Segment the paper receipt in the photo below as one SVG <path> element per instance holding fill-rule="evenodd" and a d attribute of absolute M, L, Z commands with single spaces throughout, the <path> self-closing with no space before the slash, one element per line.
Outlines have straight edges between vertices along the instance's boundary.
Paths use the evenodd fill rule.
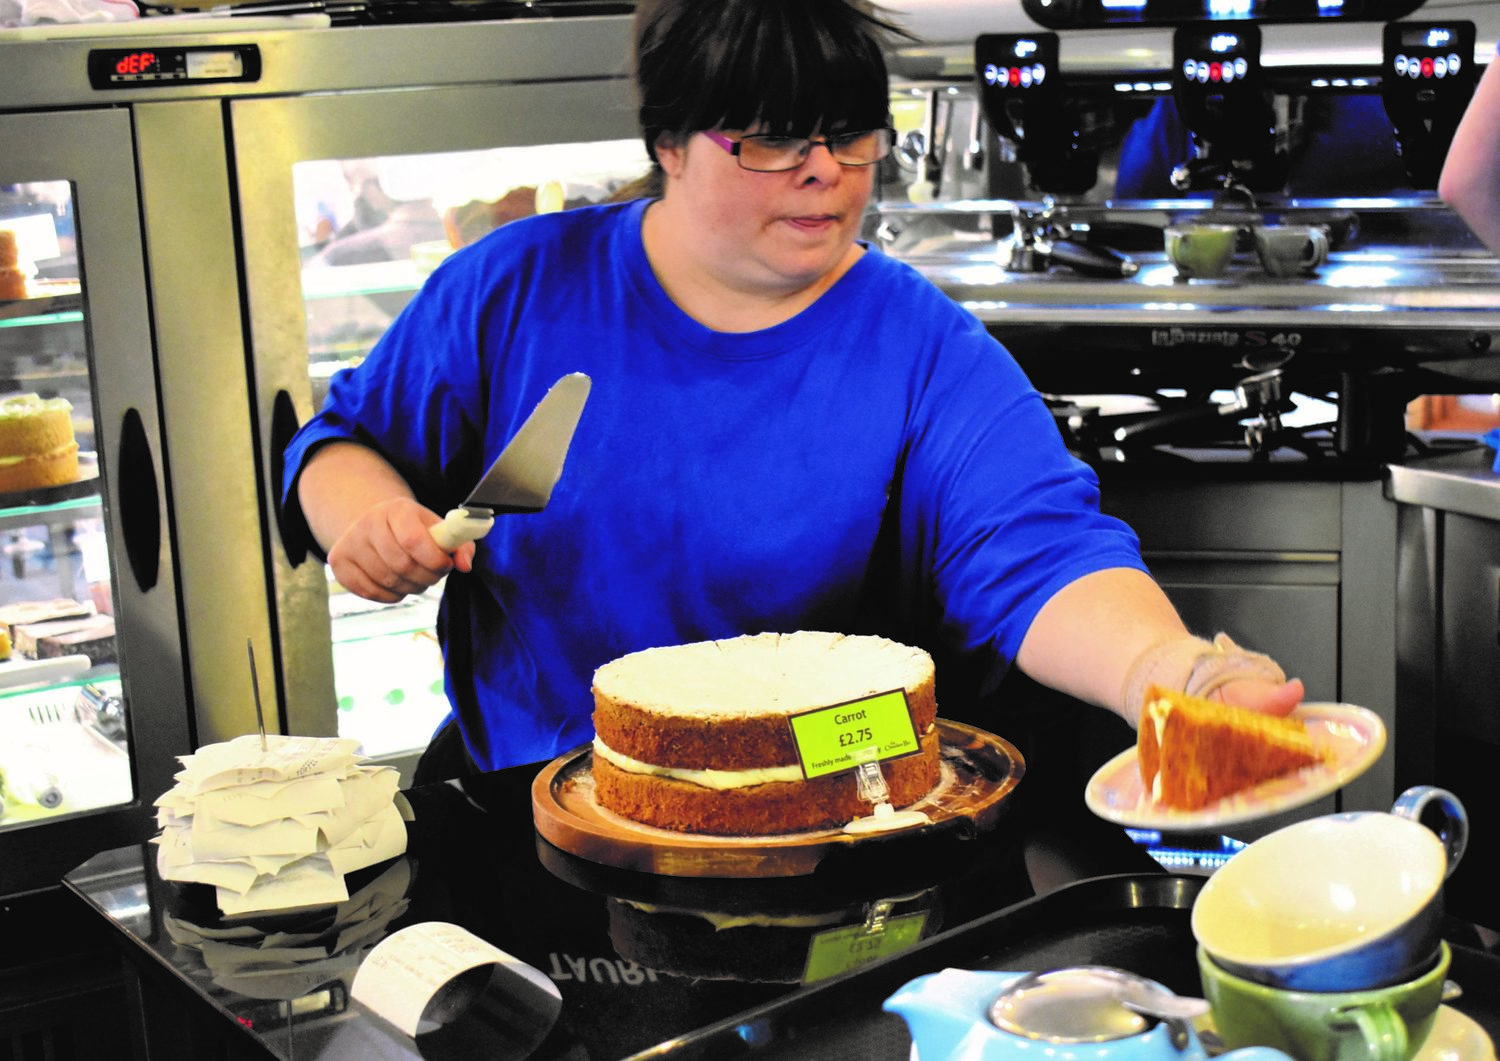
<path fill-rule="evenodd" d="M 414 1038 L 418 1033 L 423 1012 L 440 991 L 458 976 L 479 966 L 501 964 L 520 974 L 557 999 L 561 996 L 556 986 L 544 974 L 457 925 L 434 921 L 415 924 L 396 932 L 374 947 L 361 963 L 351 989 L 351 996 Z"/>

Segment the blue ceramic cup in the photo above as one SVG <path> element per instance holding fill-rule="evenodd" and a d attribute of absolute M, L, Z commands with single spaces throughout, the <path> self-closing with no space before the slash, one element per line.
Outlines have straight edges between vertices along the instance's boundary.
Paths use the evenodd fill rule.
<path fill-rule="evenodd" d="M 1359 812 L 1310 818 L 1271 833 L 1244 848 L 1211 876 L 1196 899 L 1192 915 L 1193 936 L 1218 967 L 1247 980 L 1281 989 L 1312 992 L 1349 992 L 1403 983 L 1432 965 L 1441 945 L 1442 884 L 1458 863 L 1467 840 L 1468 819 L 1460 800 L 1447 790 L 1422 785 L 1401 795 L 1391 813 Z M 1440 811 L 1444 824 L 1436 831 L 1421 823 L 1425 812 Z"/>

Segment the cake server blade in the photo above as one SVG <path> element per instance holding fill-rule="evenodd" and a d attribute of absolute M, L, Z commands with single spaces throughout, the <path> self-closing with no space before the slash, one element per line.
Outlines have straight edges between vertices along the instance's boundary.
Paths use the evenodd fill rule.
<path fill-rule="evenodd" d="M 492 528 L 494 515 L 505 513 L 535 513 L 544 509 L 562 472 L 571 441 L 591 388 L 590 376 L 576 372 L 560 378 L 544 396 L 459 508 L 453 509 L 431 531 L 439 546 L 450 552 L 463 542 L 483 537 Z"/>

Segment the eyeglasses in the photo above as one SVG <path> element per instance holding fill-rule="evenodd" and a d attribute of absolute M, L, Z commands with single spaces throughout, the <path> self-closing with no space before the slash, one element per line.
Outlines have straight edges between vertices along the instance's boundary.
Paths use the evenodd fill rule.
<path fill-rule="evenodd" d="M 839 164 L 851 167 L 872 165 L 888 155 L 893 145 L 894 131 L 888 128 L 840 133 L 820 138 L 804 138 L 762 134 L 745 135 L 736 140 L 713 131 L 703 131 L 704 135 L 737 159 L 740 168 L 755 172 L 782 172 L 796 169 L 804 163 L 815 146 L 822 145 Z"/>

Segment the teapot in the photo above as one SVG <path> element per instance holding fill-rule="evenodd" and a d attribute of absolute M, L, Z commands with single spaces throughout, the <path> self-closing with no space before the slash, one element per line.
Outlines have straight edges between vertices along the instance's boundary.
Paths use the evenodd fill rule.
<path fill-rule="evenodd" d="M 1203 1061 L 1209 1056 L 1192 1025 L 1192 1019 L 1208 1011 L 1204 1000 L 1179 997 L 1157 982 L 1106 966 L 1082 966 L 1037 972 L 974 971 L 950 968 L 909 981 L 883 1002 L 883 1008 L 904 1018 L 911 1033 L 917 1061 L 943 1061 L 948 1058 L 981 1061 L 1045 1056 L 1050 1061 L 1111 1058 L 1127 1061 Z M 1293 1061 L 1279 1050 L 1253 1046 L 1217 1056 L 1235 1061 Z"/>

